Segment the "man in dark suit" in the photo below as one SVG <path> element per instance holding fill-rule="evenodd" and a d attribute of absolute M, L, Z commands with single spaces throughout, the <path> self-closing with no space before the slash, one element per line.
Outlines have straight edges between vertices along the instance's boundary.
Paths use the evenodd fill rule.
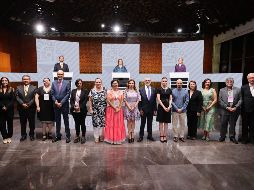
<path fill-rule="evenodd" d="M 58 80 L 55 80 L 52 84 L 51 91 L 52 99 L 54 103 L 54 107 L 56 126 L 56 135 L 52 142 L 55 142 L 61 140 L 61 132 L 60 134 L 61 128 L 61 113 L 63 116 L 65 128 L 66 138 L 66 143 L 68 143 L 71 141 L 70 138 L 69 119 L 69 100 L 71 89 L 70 84 L 68 81 L 64 80 L 63 81 L 64 73 L 61 69 L 57 72 L 57 76 Z"/>
<path fill-rule="evenodd" d="M 146 78 L 144 82 L 146 86 L 140 89 L 141 100 L 138 105 L 141 117 L 141 124 L 140 129 L 138 142 L 141 142 L 143 139 L 144 134 L 144 130 L 146 122 L 147 120 L 147 129 L 148 135 L 147 139 L 151 141 L 155 141 L 153 137 L 152 136 L 152 127 L 153 115 L 157 114 L 156 113 L 156 92 L 155 88 L 151 87 L 151 80 L 150 78 Z"/>
<path fill-rule="evenodd" d="M 35 112 L 36 110 L 34 97 L 35 95 L 36 87 L 32 85 L 30 85 L 31 80 L 29 75 L 24 75 L 22 78 L 23 85 L 18 86 L 16 90 L 16 94 L 17 104 L 18 102 L 17 108 L 19 112 L 21 127 L 21 136 L 20 141 L 22 141 L 26 140 L 27 137 L 26 128 L 27 121 L 28 119 L 30 131 L 29 132 L 30 140 L 33 141 L 34 140 L 35 120 Z"/>
<path fill-rule="evenodd" d="M 234 87 L 233 86 L 234 82 L 234 78 L 227 78 L 226 81 L 226 87 L 219 90 L 219 104 L 221 108 L 220 110 L 221 120 L 220 138 L 219 141 L 221 142 L 225 141 L 228 125 L 229 123 L 229 135 L 230 139 L 233 143 L 238 144 L 237 140 L 235 138 L 235 129 L 236 123 L 240 113 L 241 99 L 241 93 L 240 88 Z"/>
<path fill-rule="evenodd" d="M 248 81 L 249 83 L 241 87 L 242 102 L 242 106 L 243 112 L 245 116 L 246 121 L 243 121 L 242 132 L 242 142 L 243 144 L 247 144 L 250 140 L 253 144 L 254 142 L 254 100 L 254 73 L 249 73 L 247 76 Z"/>
<path fill-rule="evenodd" d="M 56 63 L 54 67 L 54 70 L 52 71 L 57 72 L 59 70 L 63 70 L 65 72 L 69 72 L 69 69 L 67 64 L 65 63 L 64 62 L 64 56 L 60 55 L 62 56 L 59 56 L 59 63 Z"/>

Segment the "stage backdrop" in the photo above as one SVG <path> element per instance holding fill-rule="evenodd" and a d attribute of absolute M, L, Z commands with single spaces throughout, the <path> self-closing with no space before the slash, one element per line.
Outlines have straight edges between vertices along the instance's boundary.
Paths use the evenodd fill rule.
<path fill-rule="evenodd" d="M 48 77 L 52 79 L 52 74 L 54 66 L 58 61 L 58 56 L 63 55 L 65 59 L 64 62 L 68 64 L 70 72 L 72 72 L 75 80 L 77 75 L 78 77 L 80 73 L 79 64 L 79 44 L 80 43 L 76 42 L 58 41 L 56 40 L 36 39 L 37 62 L 37 68 L 38 76 L 41 80 L 38 80 L 39 85 L 42 85 L 42 80 L 44 77 Z"/>
<path fill-rule="evenodd" d="M 108 89 L 110 86 L 110 82 L 112 79 L 112 72 L 116 65 L 117 65 L 117 61 L 118 59 L 122 59 L 125 66 L 130 75 L 131 78 L 137 79 L 139 74 L 139 67 L 140 45 L 138 44 L 102 44 L 102 79 L 104 83 L 104 84 Z"/>

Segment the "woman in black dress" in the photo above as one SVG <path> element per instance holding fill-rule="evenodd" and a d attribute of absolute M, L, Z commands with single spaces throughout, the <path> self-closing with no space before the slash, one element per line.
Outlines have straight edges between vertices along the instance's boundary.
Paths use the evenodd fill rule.
<path fill-rule="evenodd" d="M 14 109 L 14 105 L 15 97 L 14 88 L 10 87 L 9 84 L 9 80 L 7 77 L 3 77 L 1 78 L 0 91 L 0 130 L 3 138 L 3 142 L 4 144 L 9 143 L 11 143 L 11 138 L 13 134 L 13 125 Z M 7 129 L 6 127 L 7 125 Z"/>
<path fill-rule="evenodd" d="M 172 96 L 172 92 L 170 88 L 168 86 L 168 81 L 166 77 L 163 77 L 161 81 L 161 87 L 157 90 L 157 94 L 158 108 L 156 121 L 160 122 L 159 123 L 160 136 L 160 140 L 162 143 L 167 142 L 167 135 L 168 127 L 168 123 L 171 123 L 171 108 Z"/>
<path fill-rule="evenodd" d="M 39 118 L 42 124 L 43 141 L 45 141 L 48 137 L 48 139 L 52 139 L 52 129 L 54 125 L 54 115 L 53 102 L 51 94 L 51 86 L 50 79 L 48 78 L 44 78 L 43 81 L 44 85 L 38 88 L 38 89 L 35 96 L 35 101 Z M 47 129 L 48 127 L 48 131 L 47 133 Z"/>
<path fill-rule="evenodd" d="M 82 88 L 83 82 L 82 84 L 82 79 L 77 79 L 75 83 L 75 84 L 77 88 L 72 90 L 70 100 L 71 108 L 70 110 L 75 122 L 76 138 L 75 136 L 74 143 L 82 142 L 80 143 L 82 144 L 86 142 L 85 134 L 86 136 L 86 129 L 85 120 L 87 113 L 87 109 L 86 105 L 88 100 L 88 94 L 87 90 L 83 89 Z M 82 132 L 82 136 L 80 139 L 80 127 Z"/>
<path fill-rule="evenodd" d="M 198 89 L 197 91 L 197 86 L 195 81 L 190 81 L 188 86 L 189 88 L 189 102 L 187 108 L 187 118 L 188 132 L 187 139 L 191 139 L 194 140 L 196 139 L 197 131 L 198 118 L 201 114 L 202 109 L 203 99 L 201 92 Z"/>

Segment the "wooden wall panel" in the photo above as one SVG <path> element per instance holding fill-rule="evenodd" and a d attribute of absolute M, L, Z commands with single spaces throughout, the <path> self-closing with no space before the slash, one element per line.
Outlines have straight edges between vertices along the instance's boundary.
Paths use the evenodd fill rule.
<path fill-rule="evenodd" d="M 140 67 L 139 69 L 140 73 L 144 73 L 159 74 L 162 72 L 162 44 L 154 41 L 150 42 L 142 42 L 140 46 Z"/>
<path fill-rule="evenodd" d="M 102 43 L 96 40 L 89 40 L 85 41 L 81 41 L 79 45 L 80 47 L 80 73 L 102 73 Z"/>
<path fill-rule="evenodd" d="M 0 72 L 11 72 L 10 56 L 10 55 L 6 53 L 0 52 Z"/>
<path fill-rule="evenodd" d="M 213 37 L 211 36 L 205 36 L 204 43 L 204 55 L 203 68 L 203 72 L 206 73 L 212 73 L 212 64 L 213 48 Z"/>

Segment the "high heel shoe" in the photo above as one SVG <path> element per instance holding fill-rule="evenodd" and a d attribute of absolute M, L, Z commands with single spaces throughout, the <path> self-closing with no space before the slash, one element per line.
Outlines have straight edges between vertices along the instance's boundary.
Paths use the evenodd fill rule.
<path fill-rule="evenodd" d="M 131 143 L 132 141 L 132 139 L 128 139 L 128 143 Z"/>

